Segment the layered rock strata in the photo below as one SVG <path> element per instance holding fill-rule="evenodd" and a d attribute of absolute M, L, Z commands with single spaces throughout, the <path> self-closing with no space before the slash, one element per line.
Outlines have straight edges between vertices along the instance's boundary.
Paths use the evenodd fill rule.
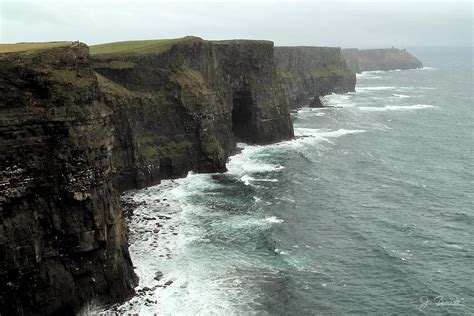
<path fill-rule="evenodd" d="M 285 91 L 289 98 L 291 106 L 294 108 L 310 104 L 313 99 L 333 93 L 343 93 L 355 91 L 356 78 L 354 72 L 348 68 L 342 56 L 340 48 L 332 47 L 275 47 L 275 61 L 284 86 Z"/>
<path fill-rule="evenodd" d="M 136 281 L 128 251 L 127 234 L 116 190 L 112 186 L 111 152 L 113 141 L 113 128 L 110 120 L 111 110 L 103 102 L 96 77 L 91 68 L 88 47 L 79 43 L 54 43 L 27 47 L 1 47 L 5 53 L 0 54 L 0 311 L 1 315 L 70 315 L 92 299 L 104 303 L 121 300 L 132 294 Z"/>
<path fill-rule="evenodd" d="M 100 45 L 92 48 L 93 65 L 107 104 L 114 112 L 112 119 L 115 129 L 115 141 L 113 152 L 116 184 L 121 189 L 138 188 L 157 183 L 162 179 L 185 176 L 188 171 L 203 172 L 218 172 L 226 170 L 225 164 L 227 159 L 235 150 L 236 141 L 257 144 L 264 144 L 293 138 L 293 128 L 290 120 L 288 100 L 279 82 L 273 56 L 273 43 L 266 41 L 206 41 L 192 36 L 180 39 L 167 41 L 148 41 L 137 43 L 131 51 L 127 42 L 114 46 Z"/>

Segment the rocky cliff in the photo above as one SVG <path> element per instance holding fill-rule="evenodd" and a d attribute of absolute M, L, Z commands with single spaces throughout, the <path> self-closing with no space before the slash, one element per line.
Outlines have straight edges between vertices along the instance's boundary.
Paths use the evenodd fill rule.
<path fill-rule="evenodd" d="M 203 172 L 217 172 L 226 170 L 225 161 L 234 152 L 236 141 L 260 144 L 275 142 L 293 137 L 293 128 L 290 120 L 288 100 L 281 88 L 274 61 L 273 43 L 266 41 L 207 41 L 194 37 L 187 37 L 182 39 L 112 43 L 92 47 L 93 66 L 107 105 L 113 110 L 112 121 L 115 128 L 115 141 L 113 152 L 116 184 L 121 189 L 138 188 L 157 183 L 162 179 L 185 176 L 188 171 Z"/>
<path fill-rule="evenodd" d="M 0 45 L 0 169 L 0 315 L 42 315 L 46 314 L 69 315 L 90 300 L 105 302 L 121 300 L 132 294 L 136 281 L 128 252 L 127 233 L 117 195 L 111 181 L 111 153 L 113 141 L 113 130 L 110 118 L 112 111 L 103 103 L 96 76 L 92 70 L 87 46 L 79 43 L 49 43 L 45 44 Z"/>
<path fill-rule="evenodd" d="M 423 63 L 404 49 L 390 48 L 392 49 L 369 49 L 365 50 L 353 49 L 343 49 L 342 53 L 350 69 L 357 73 L 364 71 L 368 71 L 383 70 L 383 71 L 399 69 L 410 69 L 423 68 Z"/>
<path fill-rule="evenodd" d="M 291 107 L 298 107 L 310 103 L 311 99 L 333 93 L 342 93 L 355 91 L 356 78 L 354 73 L 348 68 L 341 54 L 341 49 L 333 47 L 275 47 L 275 60 L 286 94 L 289 96 Z"/>

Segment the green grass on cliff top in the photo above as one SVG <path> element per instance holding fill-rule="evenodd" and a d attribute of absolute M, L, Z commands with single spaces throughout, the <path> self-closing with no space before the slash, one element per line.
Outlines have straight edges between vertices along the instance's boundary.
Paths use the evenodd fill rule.
<path fill-rule="evenodd" d="M 62 41 L 60 42 L 47 42 L 27 43 L 5 44 L 0 44 L 0 53 L 4 53 L 21 52 L 36 50 L 53 48 L 58 47 L 68 46 L 72 44 L 72 42 Z"/>
<path fill-rule="evenodd" d="M 90 55 L 105 55 L 126 54 L 137 55 L 145 53 L 161 53 L 166 51 L 172 47 L 175 44 L 183 42 L 197 40 L 202 40 L 196 37 L 182 37 L 184 38 L 170 39 L 151 40 L 131 41 L 115 42 L 103 44 L 94 45 L 90 46 Z"/>
<path fill-rule="evenodd" d="M 221 44 L 225 45 L 234 44 L 238 45 L 253 44 L 269 44 L 273 45 L 273 42 L 268 40 L 263 40 L 243 39 L 232 39 L 230 40 L 212 40 L 211 42 L 214 44 Z"/>
<path fill-rule="evenodd" d="M 201 38 L 192 36 L 181 37 L 183 38 L 171 39 L 145 40 L 116 42 L 94 45 L 90 46 L 90 54 L 95 56 L 100 55 L 114 55 L 118 54 L 131 55 L 137 55 L 149 53 L 161 53 L 167 51 L 174 45 L 180 43 L 198 41 L 204 41 Z M 258 40 L 221 40 L 217 41 L 209 41 L 215 44 L 247 44 L 251 43 L 272 44 L 272 41 Z"/>

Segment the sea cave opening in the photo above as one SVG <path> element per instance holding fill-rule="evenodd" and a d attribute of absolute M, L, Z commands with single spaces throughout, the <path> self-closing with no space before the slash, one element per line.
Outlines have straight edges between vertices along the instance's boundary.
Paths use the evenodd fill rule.
<path fill-rule="evenodd" d="M 253 138 L 252 131 L 252 116 L 253 100 L 251 92 L 248 90 L 242 90 L 234 92 L 233 99 L 232 122 L 232 130 L 235 137 L 238 141 L 250 142 Z"/>

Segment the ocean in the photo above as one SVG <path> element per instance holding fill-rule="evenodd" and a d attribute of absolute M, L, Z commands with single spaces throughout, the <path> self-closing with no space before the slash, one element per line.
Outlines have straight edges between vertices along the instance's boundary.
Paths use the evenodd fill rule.
<path fill-rule="evenodd" d="M 221 174 L 189 174 L 187 178 L 163 181 L 160 185 L 128 193 L 126 197 L 141 203 L 130 220 L 130 252 L 140 280 L 138 295 L 119 307 L 118 311 L 151 315 L 328 315 L 363 314 L 474 314 L 474 213 L 473 202 L 474 158 L 473 61 L 472 48 L 412 48 L 411 52 L 424 62 L 425 68 L 414 70 L 365 72 L 357 76 L 356 92 L 325 97 L 332 108 L 316 109 L 304 107 L 293 115 L 296 139 L 266 146 L 239 145 L 243 151 L 229 159 L 228 172 Z"/>

